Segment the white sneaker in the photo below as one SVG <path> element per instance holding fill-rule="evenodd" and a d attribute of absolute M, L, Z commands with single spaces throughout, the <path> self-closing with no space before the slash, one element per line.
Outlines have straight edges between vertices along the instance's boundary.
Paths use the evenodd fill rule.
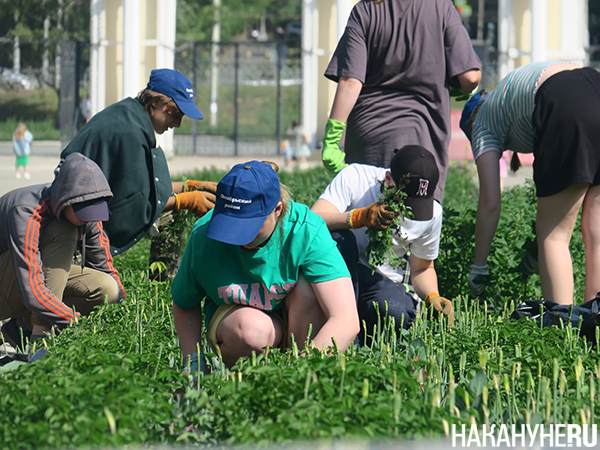
<path fill-rule="evenodd" d="M 16 177 L 17 179 L 21 179 L 21 174 L 20 172 L 16 172 Z"/>
<path fill-rule="evenodd" d="M 24 178 L 26 179 L 30 179 L 31 177 L 30 173 L 29 172 L 25 172 L 24 174 Z"/>

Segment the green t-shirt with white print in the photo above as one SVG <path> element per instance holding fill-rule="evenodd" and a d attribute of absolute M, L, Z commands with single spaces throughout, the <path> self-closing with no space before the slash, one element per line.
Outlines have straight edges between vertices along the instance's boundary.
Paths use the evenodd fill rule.
<path fill-rule="evenodd" d="M 205 296 L 204 315 L 205 324 L 209 323 L 218 305 L 233 304 L 247 305 L 266 311 L 275 311 L 283 307 L 285 297 L 292 290 L 302 273 L 309 282 L 316 283 L 350 276 L 345 263 L 322 218 L 309 210 L 308 206 L 290 201 L 288 212 L 265 246 L 254 250 L 248 250 L 241 247 L 216 241 L 206 237 L 206 230 L 212 211 L 197 221 L 188 240 L 180 266 L 171 288 L 173 302 L 182 309 L 191 309 L 198 306 Z"/>

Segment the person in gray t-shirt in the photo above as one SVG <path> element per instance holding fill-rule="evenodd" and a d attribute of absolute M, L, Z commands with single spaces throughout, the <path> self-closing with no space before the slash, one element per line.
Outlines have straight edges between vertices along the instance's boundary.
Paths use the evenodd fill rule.
<path fill-rule="evenodd" d="M 448 0 L 361 0 L 353 9 L 344 32 L 324 75 L 338 84 L 323 141 L 322 163 L 331 171 L 337 173 L 348 163 L 359 163 L 388 168 L 395 149 L 412 144 L 424 146 L 434 154 L 441 175 L 434 198 L 441 203 L 445 184 L 450 136 L 450 87 L 468 94 L 479 85 L 481 63 L 474 51 L 469 37 L 452 2 Z M 345 154 L 339 150 L 338 144 L 347 122 Z"/>

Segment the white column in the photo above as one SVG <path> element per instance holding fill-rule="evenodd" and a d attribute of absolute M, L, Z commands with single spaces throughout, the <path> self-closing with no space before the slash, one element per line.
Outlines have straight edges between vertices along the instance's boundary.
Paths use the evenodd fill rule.
<path fill-rule="evenodd" d="M 318 0 L 303 0 L 302 15 L 302 40 L 301 47 L 302 51 L 301 56 L 302 71 L 301 120 L 303 126 L 312 138 L 314 146 L 316 137 L 317 125 L 317 113 L 318 79 L 318 57 L 315 51 L 316 42 L 318 42 L 318 27 L 319 17 L 317 5 Z"/>
<path fill-rule="evenodd" d="M 513 25 L 512 20 L 512 0 L 498 0 L 498 50 L 499 54 L 498 59 L 498 75 L 499 79 L 504 78 L 514 67 L 514 61 L 511 59 L 510 54 L 512 39 L 512 29 Z"/>
<path fill-rule="evenodd" d="M 91 111 L 92 115 L 95 114 L 105 108 L 106 79 L 105 75 L 106 67 L 106 57 L 104 41 L 106 40 L 106 25 L 105 0 L 92 0 L 90 4 L 90 12 L 91 16 L 90 25 L 90 39 L 91 43 L 90 56 L 90 91 Z"/>
<path fill-rule="evenodd" d="M 157 68 L 174 68 L 175 56 L 176 13 L 176 0 L 157 0 L 157 22 L 156 26 L 158 39 L 157 54 Z M 157 137 L 157 143 L 163 150 L 167 158 L 174 156 L 174 131 L 171 129 L 162 134 Z M 149 70 L 147 75 L 149 77 Z"/>
<path fill-rule="evenodd" d="M 220 15 L 221 0 L 213 0 L 213 5 L 215 9 L 213 26 L 212 31 L 211 59 L 212 63 L 211 70 L 211 86 L 210 109 L 210 125 L 214 128 L 217 124 L 218 102 L 217 94 L 218 95 L 219 60 L 220 49 L 219 45 L 221 38 L 221 13 Z"/>
<path fill-rule="evenodd" d="M 562 31 L 561 40 L 562 53 L 558 59 L 577 62 L 585 65 L 587 56 L 585 49 L 587 47 L 589 38 L 587 22 L 588 24 L 587 6 L 585 0 L 562 0 L 561 7 L 561 27 Z"/>
<path fill-rule="evenodd" d="M 352 0 L 337 0 L 337 25 L 337 36 L 339 40 L 343 34 L 349 17 L 353 6 Z"/>
<path fill-rule="evenodd" d="M 590 46 L 589 35 L 589 5 L 585 0 L 581 0 L 579 9 L 580 9 L 582 16 L 582 22 L 586 25 L 584 30 L 583 26 L 581 31 L 582 37 L 582 42 L 584 53 L 584 57 L 583 61 L 584 65 L 590 65 L 589 54 L 586 50 Z"/>
<path fill-rule="evenodd" d="M 140 0 L 122 0 L 123 12 L 123 65 L 122 94 L 123 98 L 136 96 L 140 89 L 141 37 L 141 9 Z"/>
<path fill-rule="evenodd" d="M 157 68 L 174 68 L 175 56 L 176 19 L 176 0 L 157 0 L 157 22 L 156 27 L 158 43 L 157 52 Z"/>
<path fill-rule="evenodd" d="M 547 4 L 546 0 L 530 0 L 531 20 L 531 62 L 545 61 L 547 52 Z"/>

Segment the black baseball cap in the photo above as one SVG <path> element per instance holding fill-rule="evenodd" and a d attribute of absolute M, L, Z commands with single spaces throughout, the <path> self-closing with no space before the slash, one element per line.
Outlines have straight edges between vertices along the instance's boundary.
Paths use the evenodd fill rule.
<path fill-rule="evenodd" d="M 72 205 L 74 213 L 78 219 L 84 222 L 95 222 L 108 220 L 109 216 L 109 211 L 107 198 L 100 198 L 78 203 Z"/>
<path fill-rule="evenodd" d="M 433 210 L 434 194 L 439 178 L 439 171 L 434 157 L 432 153 L 423 147 L 418 145 L 408 145 L 396 150 L 391 162 L 391 174 L 394 181 L 397 185 L 407 183 L 403 190 L 407 195 L 404 201 L 404 205 L 411 207 L 412 219 L 418 221 L 424 221 L 431 220 L 433 216 Z"/>

